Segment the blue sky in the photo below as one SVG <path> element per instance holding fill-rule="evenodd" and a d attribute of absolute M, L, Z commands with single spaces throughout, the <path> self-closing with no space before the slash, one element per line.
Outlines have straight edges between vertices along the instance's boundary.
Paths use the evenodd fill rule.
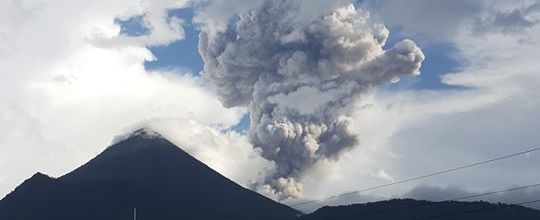
<path fill-rule="evenodd" d="M 177 41 L 165 46 L 160 46 L 150 47 L 150 50 L 157 59 L 154 61 L 145 62 L 144 65 L 147 70 L 178 69 L 198 76 L 203 69 L 203 62 L 198 51 L 198 37 L 200 32 L 196 26 L 191 22 L 194 15 L 193 7 L 183 9 L 169 11 L 169 17 L 177 17 L 182 19 L 185 23 L 184 27 L 185 37 L 183 40 Z M 447 85 L 441 82 L 440 76 L 448 73 L 455 72 L 463 68 L 465 64 L 457 59 L 457 52 L 455 47 L 449 43 L 424 41 L 419 43 L 426 57 L 422 65 L 420 77 L 403 77 L 399 83 L 383 86 L 382 89 L 397 90 L 433 90 L 456 89 L 456 87 Z M 149 30 L 143 25 L 143 21 L 140 16 L 123 21 L 117 20 L 117 23 L 121 25 L 121 32 L 126 35 L 131 36 L 137 36 L 147 34 Z M 402 39 L 411 37 L 403 35 L 399 28 L 395 28 L 389 27 L 391 33 L 385 49 L 391 47 Z M 230 129 L 241 133 L 245 133 L 249 126 L 249 116 L 245 114 L 240 123 Z"/>
<path fill-rule="evenodd" d="M 245 107 L 223 108 L 221 94 L 209 87 L 218 83 L 198 78 L 203 66 L 198 50 L 198 29 L 190 22 L 193 16 L 192 1 L 165 0 L 155 1 L 125 0 L 112 1 L 96 0 L 89 4 L 65 0 L 34 0 L 18 4 L 14 1 L 5 1 L 0 8 L 0 76 L 0 126 L 3 131 L 0 138 L 0 198 L 37 171 L 56 176 L 61 176 L 92 158 L 104 149 L 116 135 L 123 134 L 147 121 L 179 146 L 225 176 L 245 186 L 266 180 L 275 168 L 250 141 L 253 135 L 244 133 L 249 123 Z M 410 38 L 423 50 L 425 57 L 420 77 L 403 77 L 399 83 L 376 87 L 381 93 L 361 95 L 358 100 L 362 106 L 351 113 L 360 143 L 350 152 L 332 163 L 323 163 L 309 171 L 303 179 L 306 198 L 319 198 L 430 172 L 523 150 L 538 144 L 540 98 L 538 90 L 530 90 L 539 86 L 540 24 L 540 3 L 528 0 L 410 0 L 406 1 L 378 0 L 377 8 L 368 7 L 375 20 L 388 26 L 390 34 L 386 50 L 404 38 Z M 454 185 L 472 192 L 502 189 L 508 186 L 526 184 L 539 179 L 538 156 L 532 155 L 511 164 L 496 164 L 468 173 L 433 180 L 428 183 L 443 188 Z M 201 23 L 213 30 L 215 23 L 225 25 L 235 14 L 245 12 L 264 0 L 209 0 L 208 4 L 195 6 Z M 293 0 L 305 3 L 310 12 L 319 10 L 323 13 L 336 1 L 326 0 Z M 414 184 L 374 193 L 383 196 L 399 196 L 408 192 Z M 185 38 L 177 42 L 181 29 L 173 16 L 183 19 Z M 457 88 L 441 83 L 439 76 L 447 73 L 444 80 Z M 292 109 L 294 103 L 284 99 L 282 105 Z M 368 144 L 378 139 L 389 140 L 374 146 Z M 231 128 L 241 134 L 221 130 L 222 126 Z M 154 29 L 150 30 L 142 25 L 143 20 Z M 157 60 L 148 62 L 151 53 Z M 116 34 L 120 23 L 122 35 Z"/>
<path fill-rule="evenodd" d="M 444 97 L 445 92 L 458 94 L 466 86 L 451 86 L 441 82 L 441 76 L 450 73 L 466 72 L 470 61 L 460 56 L 459 45 L 463 51 L 462 41 L 456 40 L 447 40 L 435 39 L 423 32 L 403 31 L 404 27 L 394 26 L 389 22 L 387 24 L 391 34 L 384 49 L 388 49 L 405 38 L 413 39 L 424 52 L 425 58 L 422 64 L 420 77 L 403 77 L 399 83 L 382 86 L 377 89 L 397 91 L 412 91 L 420 94 L 427 90 L 440 94 L 434 98 Z M 145 68 L 149 70 L 170 69 L 186 70 L 191 73 L 197 75 L 202 71 L 203 63 L 197 49 L 199 31 L 191 22 L 193 15 L 193 9 L 183 9 L 169 12 L 169 16 L 176 16 L 185 20 L 185 39 L 166 46 L 149 48 L 158 60 L 145 63 Z M 410 150 L 420 145 L 418 152 L 424 152 L 425 133 L 420 132 L 419 144 L 400 143 L 395 145 L 404 146 L 411 145 L 406 151 L 396 147 L 395 153 L 405 155 L 404 160 L 410 161 Z M 248 115 L 244 115 L 241 121 L 230 129 L 245 134 L 250 122 Z M 437 135 L 442 134 L 446 135 L 448 130 L 452 130 L 445 126 L 432 126 L 434 131 L 440 128 L 443 132 L 438 133 L 434 132 L 433 145 L 440 145 L 442 138 Z M 122 25 L 126 33 L 144 33 L 144 27 L 126 23 Z M 482 128 L 477 128 L 459 135 L 449 135 L 453 140 L 452 136 L 464 136 L 477 132 L 482 134 Z M 410 24 L 425 22 L 426 18 L 418 17 L 418 20 L 413 20 Z M 440 26 L 436 18 L 431 29 L 435 32 L 439 30 L 435 27 Z M 452 23 L 457 20 L 460 14 L 456 12 L 456 16 L 448 19 Z M 466 146 L 471 140 L 467 140 L 458 145 Z M 443 152 L 447 149 L 454 149 L 450 147 L 438 149 Z M 483 156 L 486 151 L 479 151 L 478 155 Z M 463 152 L 470 153 L 470 148 Z M 430 22 L 421 24 L 429 26 Z M 486 143 L 482 146 L 494 145 Z M 456 123 L 458 126 L 465 123 Z M 489 137 L 484 140 L 489 142 Z M 460 2 L 463 4 L 468 7 L 466 3 Z M 460 75 L 467 77 L 464 73 Z M 445 24 L 442 18 L 441 23 Z M 479 99 L 480 104 L 483 99 Z M 439 157 L 444 159 L 444 155 Z M 381 161 L 391 161 L 382 159 Z M 438 33 L 442 35 L 447 33 Z M 464 158 L 460 156 L 455 158 Z M 396 173 L 405 173 L 406 171 Z"/>
<path fill-rule="evenodd" d="M 195 25 L 191 23 L 194 13 L 192 8 L 176 10 L 170 11 L 169 16 L 174 16 L 180 18 L 185 21 L 184 32 L 185 30 L 185 38 L 165 46 L 150 47 L 150 49 L 157 60 L 144 63 L 147 70 L 166 69 L 176 69 L 185 70 L 193 74 L 199 74 L 203 69 L 203 62 L 198 52 L 198 36 L 200 32 Z M 453 88 L 453 87 L 441 83 L 440 76 L 444 74 L 454 72 L 460 70 L 464 64 L 457 59 L 456 50 L 451 43 L 435 42 L 426 42 L 418 42 L 426 56 L 421 69 L 422 73 L 422 77 L 404 77 L 400 83 L 391 86 L 392 88 L 405 89 L 431 89 L 435 90 Z M 130 36 L 136 36 L 148 33 L 148 29 L 143 26 L 141 17 L 134 17 L 125 21 L 116 20 L 121 26 L 122 33 Z M 390 26 L 390 36 L 387 43 L 387 47 L 390 47 L 407 36 L 403 36 L 397 28 L 393 30 Z"/>
<path fill-rule="evenodd" d="M 157 59 L 156 61 L 146 62 L 144 67 L 149 70 L 162 69 L 177 69 L 184 70 L 191 73 L 196 74 L 203 70 L 203 62 L 198 52 L 198 36 L 200 32 L 191 22 L 194 13 L 192 8 L 187 8 L 185 9 L 173 10 L 169 12 L 169 17 L 178 17 L 185 21 L 184 32 L 185 30 L 185 37 L 183 40 L 174 42 L 166 46 L 151 47 L 150 49 Z M 122 25 L 127 32 L 134 33 L 141 32 L 139 31 L 145 27 L 138 25 L 127 26 Z"/>

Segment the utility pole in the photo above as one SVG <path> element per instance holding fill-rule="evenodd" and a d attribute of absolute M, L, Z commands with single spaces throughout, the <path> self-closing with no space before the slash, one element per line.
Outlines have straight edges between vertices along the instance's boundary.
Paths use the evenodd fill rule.
<path fill-rule="evenodd" d="M 136 220 L 137 220 L 137 209 L 138 208 L 134 207 L 133 212 L 133 219 Z"/>

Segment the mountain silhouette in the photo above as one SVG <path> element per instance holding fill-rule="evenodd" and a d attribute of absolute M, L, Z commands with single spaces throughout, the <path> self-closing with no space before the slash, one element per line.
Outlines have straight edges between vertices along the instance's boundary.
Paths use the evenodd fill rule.
<path fill-rule="evenodd" d="M 109 147 L 99 155 L 74 171 L 56 179 L 52 178 L 40 173 L 36 174 L 22 184 L 0 202 L 0 220 L 35 220 L 39 219 L 62 220 L 109 220 L 133 219 L 133 209 L 137 206 L 137 218 L 141 220 L 198 219 L 196 220 L 238 218 L 241 214 L 253 212 L 253 210 L 274 210 L 270 212 L 254 213 L 249 214 L 256 219 L 295 219 L 299 212 L 242 187 L 206 166 L 167 140 L 148 130 L 139 130 L 128 138 Z"/>
<path fill-rule="evenodd" d="M 124 139 L 109 147 L 96 157 L 75 170 L 59 178 L 53 178 L 41 173 L 35 174 L 0 201 L 0 220 L 132 220 L 136 206 L 138 220 L 283 220 L 350 220 L 354 219 L 371 220 L 418 220 L 422 219 L 461 220 L 476 220 L 481 219 L 500 220 L 504 219 L 535 220 L 540 219 L 540 211 L 515 205 L 493 204 L 482 202 L 433 202 L 402 199 L 335 207 L 324 207 L 310 214 L 303 214 L 291 208 L 242 187 L 211 169 L 153 131 L 146 129 L 141 129 Z"/>
<path fill-rule="evenodd" d="M 439 202 L 421 201 L 410 199 L 393 199 L 395 200 L 384 201 L 371 203 L 332 207 L 323 207 L 311 214 L 302 216 L 300 220 L 350 220 L 354 219 L 371 220 L 425 220 L 429 219 L 446 220 L 506 220 L 510 219 L 523 220 L 536 220 L 540 219 L 540 211 L 516 205 L 497 204 L 493 204 L 485 202 L 465 202 L 451 201 Z"/>

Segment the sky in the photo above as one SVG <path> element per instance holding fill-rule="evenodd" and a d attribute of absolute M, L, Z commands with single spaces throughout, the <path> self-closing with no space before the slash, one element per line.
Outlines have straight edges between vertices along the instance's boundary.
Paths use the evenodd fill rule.
<path fill-rule="evenodd" d="M 252 0 L 132 0 L 75 2 L 64 0 L 6 0 L 0 2 L 0 127 L 0 190 L 1 198 L 37 171 L 58 177 L 78 167 L 105 149 L 115 137 L 144 126 L 154 129 L 197 158 L 235 182 L 287 203 L 322 198 L 518 152 L 538 147 L 540 124 L 540 62 L 540 3 L 536 0 L 420 0 L 400 1 L 380 0 L 362 1 L 298 0 L 296 9 L 286 9 L 276 1 Z M 435 200 L 540 183 L 540 154 L 535 152 L 458 172 L 330 200 L 298 208 L 308 211 L 325 204 L 340 204 L 406 197 Z M 267 126 L 260 108 L 271 104 L 280 107 L 271 115 L 281 114 L 292 123 L 308 124 L 315 118 L 326 126 L 339 128 L 342 116 L 346 116 L 345 134 L 338 129 L 333 135 L 346 138 L 350 128 L 353 141 L 331 154 L 316 152 L 308 157 L 303 154 L 268 154 L 274 133 L 268 134 L 254 128 Z M 329 55 L 328 65 L 317 70 L 292 62 L 286 73 L 305 72 L 318 76 L 314 80 L 284 76 L 272 79 L 274 69 L 251 66 L 253 57 L 270 63 L 296 52 L 326 51 Z M 349 71 L 359 75 L 350 91 L 331 96 L 329 100 L 347 100 L 339 109 L 329 108 L 333 102 L 321 103 L 325 93 L 313 93 L 301 86 L 306 85 L 319 90 L 333 83 L 338 87 L 348 88 L 343 73 Z M 393 69 L 407 65 L 393 59 L 393 53 L 405 48 L 409 54 L 422 52 L 424 59 L 410 60 L 421 63 L 418 76 L 414 68 L 404 74 Z M 483 198 L 490 201 L 519 202 L 540 198 L 540 189 L 533 189 Z M 304 106 L 316 106 L 311 109 L 299 108 L 287 101 L 295 91 L 305 91 L 307 97 L 323 97 L 302 100 Z M 292 32 L 274 43 L 254 33 L 264 33 L 266 29 Z M 257 74 L 267 74 L 269 82 L 257 80 L 231 92 L 222 85 L 239 84 Z M 380 73 L 389 71 L 401 80 L 363 77 L 366 72 Z M 360 53 L 347 53 L 341 35 L 354 39 L 348 44 Z M 315 111 L 325 111 L 322 119 L 296 113 Z M 356 22 L 353 31 L 342 25 L 343 20 Z M 262 86 L 253 88 L 254 84 L 278 87 L 271 93 Z M 387 41 L 382 45 L 378 38 L 384 35 L 388 31 Z M 322 140 L 315 138 L 316 146 L 325 150 Z M 295 46 L 311 39 L 310 47 Z M 303 146 L 295 141 L 282 148 Z M 415 43 L 399 47 L 405 38 Z M 325 48 L 331 40 L 342 43 Z M 295 16 L 278 19 L 275 14 L 289 15 Z M 303 39 L 301 34 L 317 37 Z M 250 10 L 260 11 L 248 16 Z M 304 161 L 300 165 L 289 161 Z M 353 41 L 356 36 L 364 41 Z"/>

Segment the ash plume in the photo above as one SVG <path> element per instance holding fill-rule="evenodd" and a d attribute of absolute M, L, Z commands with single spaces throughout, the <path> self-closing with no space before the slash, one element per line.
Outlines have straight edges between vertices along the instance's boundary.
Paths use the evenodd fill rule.
<path fill-rule="evenodd" d="M 274 162 L 278 169 L 267 178 L 266 182 L 256 187 L 272 193 L 279 199 L 298 198 L 302 195 L 302 185 L 299 181 L 303 174 L 319 160 L 336 159 L 345 152 L 356 146 L 359 140 L 351 115 L 351 104 L 360 96 L 374 86 L 386 83 L 397 82 L 402 75 L 417 75 L 424 57 L 420 48 L 411 40 L 403 40 L 387 50 L 382 49 L 389 35 L 388 29 L 382 24 L 374 22 L 367 11 L 355 8 L 353 4 L 340 7 L 325 15 L 312 17 L 306 16 L 297 16 L 300 10 L 298 1 L 290 0 L 266 0 L 260 8 L 239 15 L 239 20 L 230 26 L 227 30 L 215 33 L 203 30 L 200 36 L 199 51 L 205 63 L 203 77 L 216 86 L 221 101 L 225 107 L 248 106 L 251 122 L 249 130 L 250 139 L 255 148 L 260 148 L 263 157 Z"/>

